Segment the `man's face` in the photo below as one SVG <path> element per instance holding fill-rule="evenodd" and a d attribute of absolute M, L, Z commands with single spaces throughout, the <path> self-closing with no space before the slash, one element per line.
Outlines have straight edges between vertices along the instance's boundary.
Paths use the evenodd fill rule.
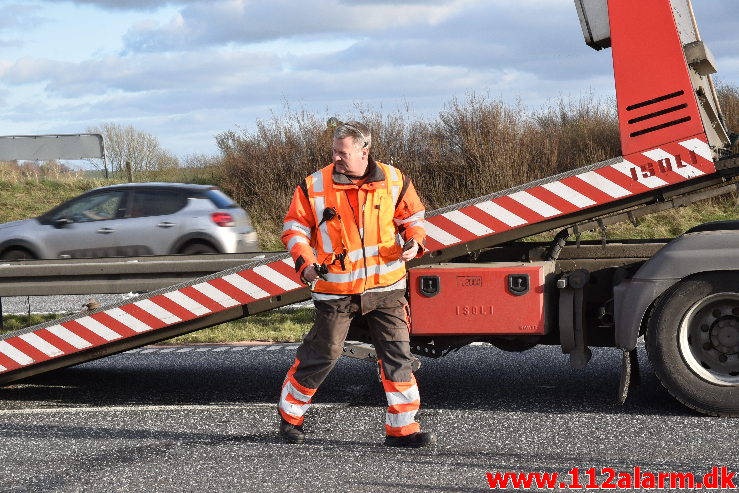
<path fill-rule="evenodd" d="M 347 138 L 333 140 L 333 152 L 332 156 L 335 169 L 336 172 L 343 174 L 355 176 L 361 176 L 365 173 L 368 163 L 368 157 L 369 149 L 366 147 L 361 147 L 354 144 L 352 136 Z"/>

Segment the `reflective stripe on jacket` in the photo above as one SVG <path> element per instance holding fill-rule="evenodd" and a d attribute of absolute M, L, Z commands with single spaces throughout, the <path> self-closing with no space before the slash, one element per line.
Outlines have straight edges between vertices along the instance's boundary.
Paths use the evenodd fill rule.
<path fill-rule="evenodd" d="M 370 289 L 392 285 L 405 276 L 405 263 L 399 259 L 402 252 L 402 244 L 412 238 L 420 245 L 418 257 L 425 252 L 424 208 L 410 180 L 395 167 L 370 160 L 366 179 L 358 186 L 343 174 L 335 173 L 333 163 L 307 177 L 303 184 L 296 189 L 283 225 L 282 240 L 294 259 L 297 272 L 302 275 L 304 268 L 314 263 L 328 266 L 328 273 L 314 284 L 313 290 L 318 293 L 341 294 L 358 294 Z M 351 206 L 347 191 L 356 191 L 359 210 L 355 211 Z"/>

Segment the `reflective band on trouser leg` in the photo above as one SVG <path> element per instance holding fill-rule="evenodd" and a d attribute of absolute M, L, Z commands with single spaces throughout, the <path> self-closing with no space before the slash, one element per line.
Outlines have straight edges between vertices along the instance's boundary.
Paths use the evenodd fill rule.
<path fill-rule="evenodd" d="M 420 407 L 420 396 L 415 377 L 412 374 L 410 382 L 394 382 L 386 379 L 385 374 L 382 368 L 382 362 L 378 360 L 380 368 L 382 382 L 388 403 L 388 407 L 386 415 L 386 434 L 392 436 L 406 436 L 420 431 L 420 426 L 415 420 L 415 416 Z"/>
<path fill-rule="evenodd" d="M 310 406 L 310 402 L 317 389 L 311 389 L 303 386 L 298 383 L 293 376 L 300 362 L 297 358 L 295 362 L 288 372 L 283 385 L 279 405 L 279 411 L 284 420 L 296 426 L 302 425 L 304 419 L 304 415 Z"/>

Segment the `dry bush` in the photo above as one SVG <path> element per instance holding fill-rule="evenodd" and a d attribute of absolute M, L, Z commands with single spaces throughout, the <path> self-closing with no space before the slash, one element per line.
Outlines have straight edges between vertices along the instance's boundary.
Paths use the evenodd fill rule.
<path fill-rule="evenodd" d="M 537 148 L 529 158 L 534 160 L 537 153 L 541 156 L 541 164 L 537 168 L 537 177 L 541 178 L 612 158 L 621 154 L 618 122 L 615 110 L 615 104 L 596 100 L 591 95 L 578 100 L 560 100 L 534 114 L 535 128 L 533 137 L 536 141 Z"/>
<path fill-rule="evenodd" d="M 55 160 L 48 161 L 6 161 L 0 162 L 0 181 L 7 182 L 42 181 L 48 180 L 69 182 L 81 179 L 84 173 L 82 171 L 71 168 L 65 164 Z"/>
<path fill-rule="evenodd" d="M 513 105 L 471 93 L 464 101 L 456 99 L 447 104 L 435 120 L 418 119 L 406 108 L 387 114 L 359 107 L 353 119 L 361 120 L 373 130 L 373 158 L 399 167 L 411 177 L 429 210 L 490 193 L 619 155 L 618 127 L 615 112 L 590 98 L 575 102 L 560 101 L 533 114 L 519 104 Z M 249 210 L 258 226 L 265 248 L 276 248 L 282 219 L 296 186 L 309 174 L 330 162 L 331 132 L 326 125 L 327 118 L 304 112 L 292 111 L 281 118 L 274 115 L 269 121 L 258 121 L 254 131 L 229 131 L 219 134 L 216 139 L 223 156 L 218 182 L 232 197 Z"/>
<path fill-rule="evenodd" d="M 249 211 L 253 218 L 264 247 L 275 248 L 279 246 L 278 237 L 282 220 L 296 186 L 309 174 L 330 162 L 331 132 L 327 127 L 324 119 L 319 121 L 318 116 L 299 111 L 281 119 L 274 117 L 268 121 L 258 121 L 254 133 L 229 131 L 220 134 L 215 138 L 223 156 L 219 183 L 224 190 Z"/>
<path fill-rule="evenodd" d="M 559 100 L 533 111 L 519 104 L 509 104 L 478 94 L 471 94 L 463 99 L 454 99 L 433 119 L 418 118 L 405 107 L 389 113 L 360 107 L 342 120 L 356 119 L 365 122 L 373 131 L 373 158 L 397 166 L 412 178 L 429 211 L 605 160 L 621 154 L 618 123 L 614 102 L 596 100 L 590 94 L 576 100 Z M 282 219 L 295 187 L 309 174 L 330 162 L 331 132 L 326 125 L 327 117 L 299 111 L 288 111 L 285 116 L 257 122 L 255 131 L 228 131 L 216 136 L 222 154 L 218 183 L 253 215 L 266 248 L 280 248 L 278 238 Z M 739 88 L 719 84 L 719 95 L 729 129 L 739 130 Z"/>
<path fill-rule="evenodd" d="M 735 86 L 731 86 L 724 84 L 718 84 L 717 89 L 719 101 L 726 125 L 729 131 L 734 133 L 734 139 L 739 131 L 739 89 Z M 739 153 L 739 141 L 737 141 L 733 148 L 734 153 Z"/>

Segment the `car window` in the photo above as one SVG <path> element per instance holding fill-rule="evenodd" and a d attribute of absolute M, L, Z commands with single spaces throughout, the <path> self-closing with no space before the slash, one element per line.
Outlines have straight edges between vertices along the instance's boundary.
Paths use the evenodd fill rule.
<path fill-rule="evenodd" d="M 206 195 L 214 204 L 218 208 L 224 209 L 227 208 L 233 208 L 237 207 L 233 200 L 220 190 L 216 189 L 210 189 L 206 191 Z"/>
<path fill-rule="evenodd" d="M 123 199 L 126 191 L 107 191 L 88 195 L 72 201 L 65 206 L 57 210 L 52 217 L 52 221 L 62 218 L 66 218 L 75 222 L 86 222 L 110 219 L 117 217 L 122 209 Z"/>
<path fill-rule="evenodd" d="M 139 217 L 163 215 L 172 214 L 183 208 L 186 204 L 186 197 L 181 193 L 177 191 L 167 190 L 139 190 L 134 191 L 130 215 L 132 217 Z"/>

